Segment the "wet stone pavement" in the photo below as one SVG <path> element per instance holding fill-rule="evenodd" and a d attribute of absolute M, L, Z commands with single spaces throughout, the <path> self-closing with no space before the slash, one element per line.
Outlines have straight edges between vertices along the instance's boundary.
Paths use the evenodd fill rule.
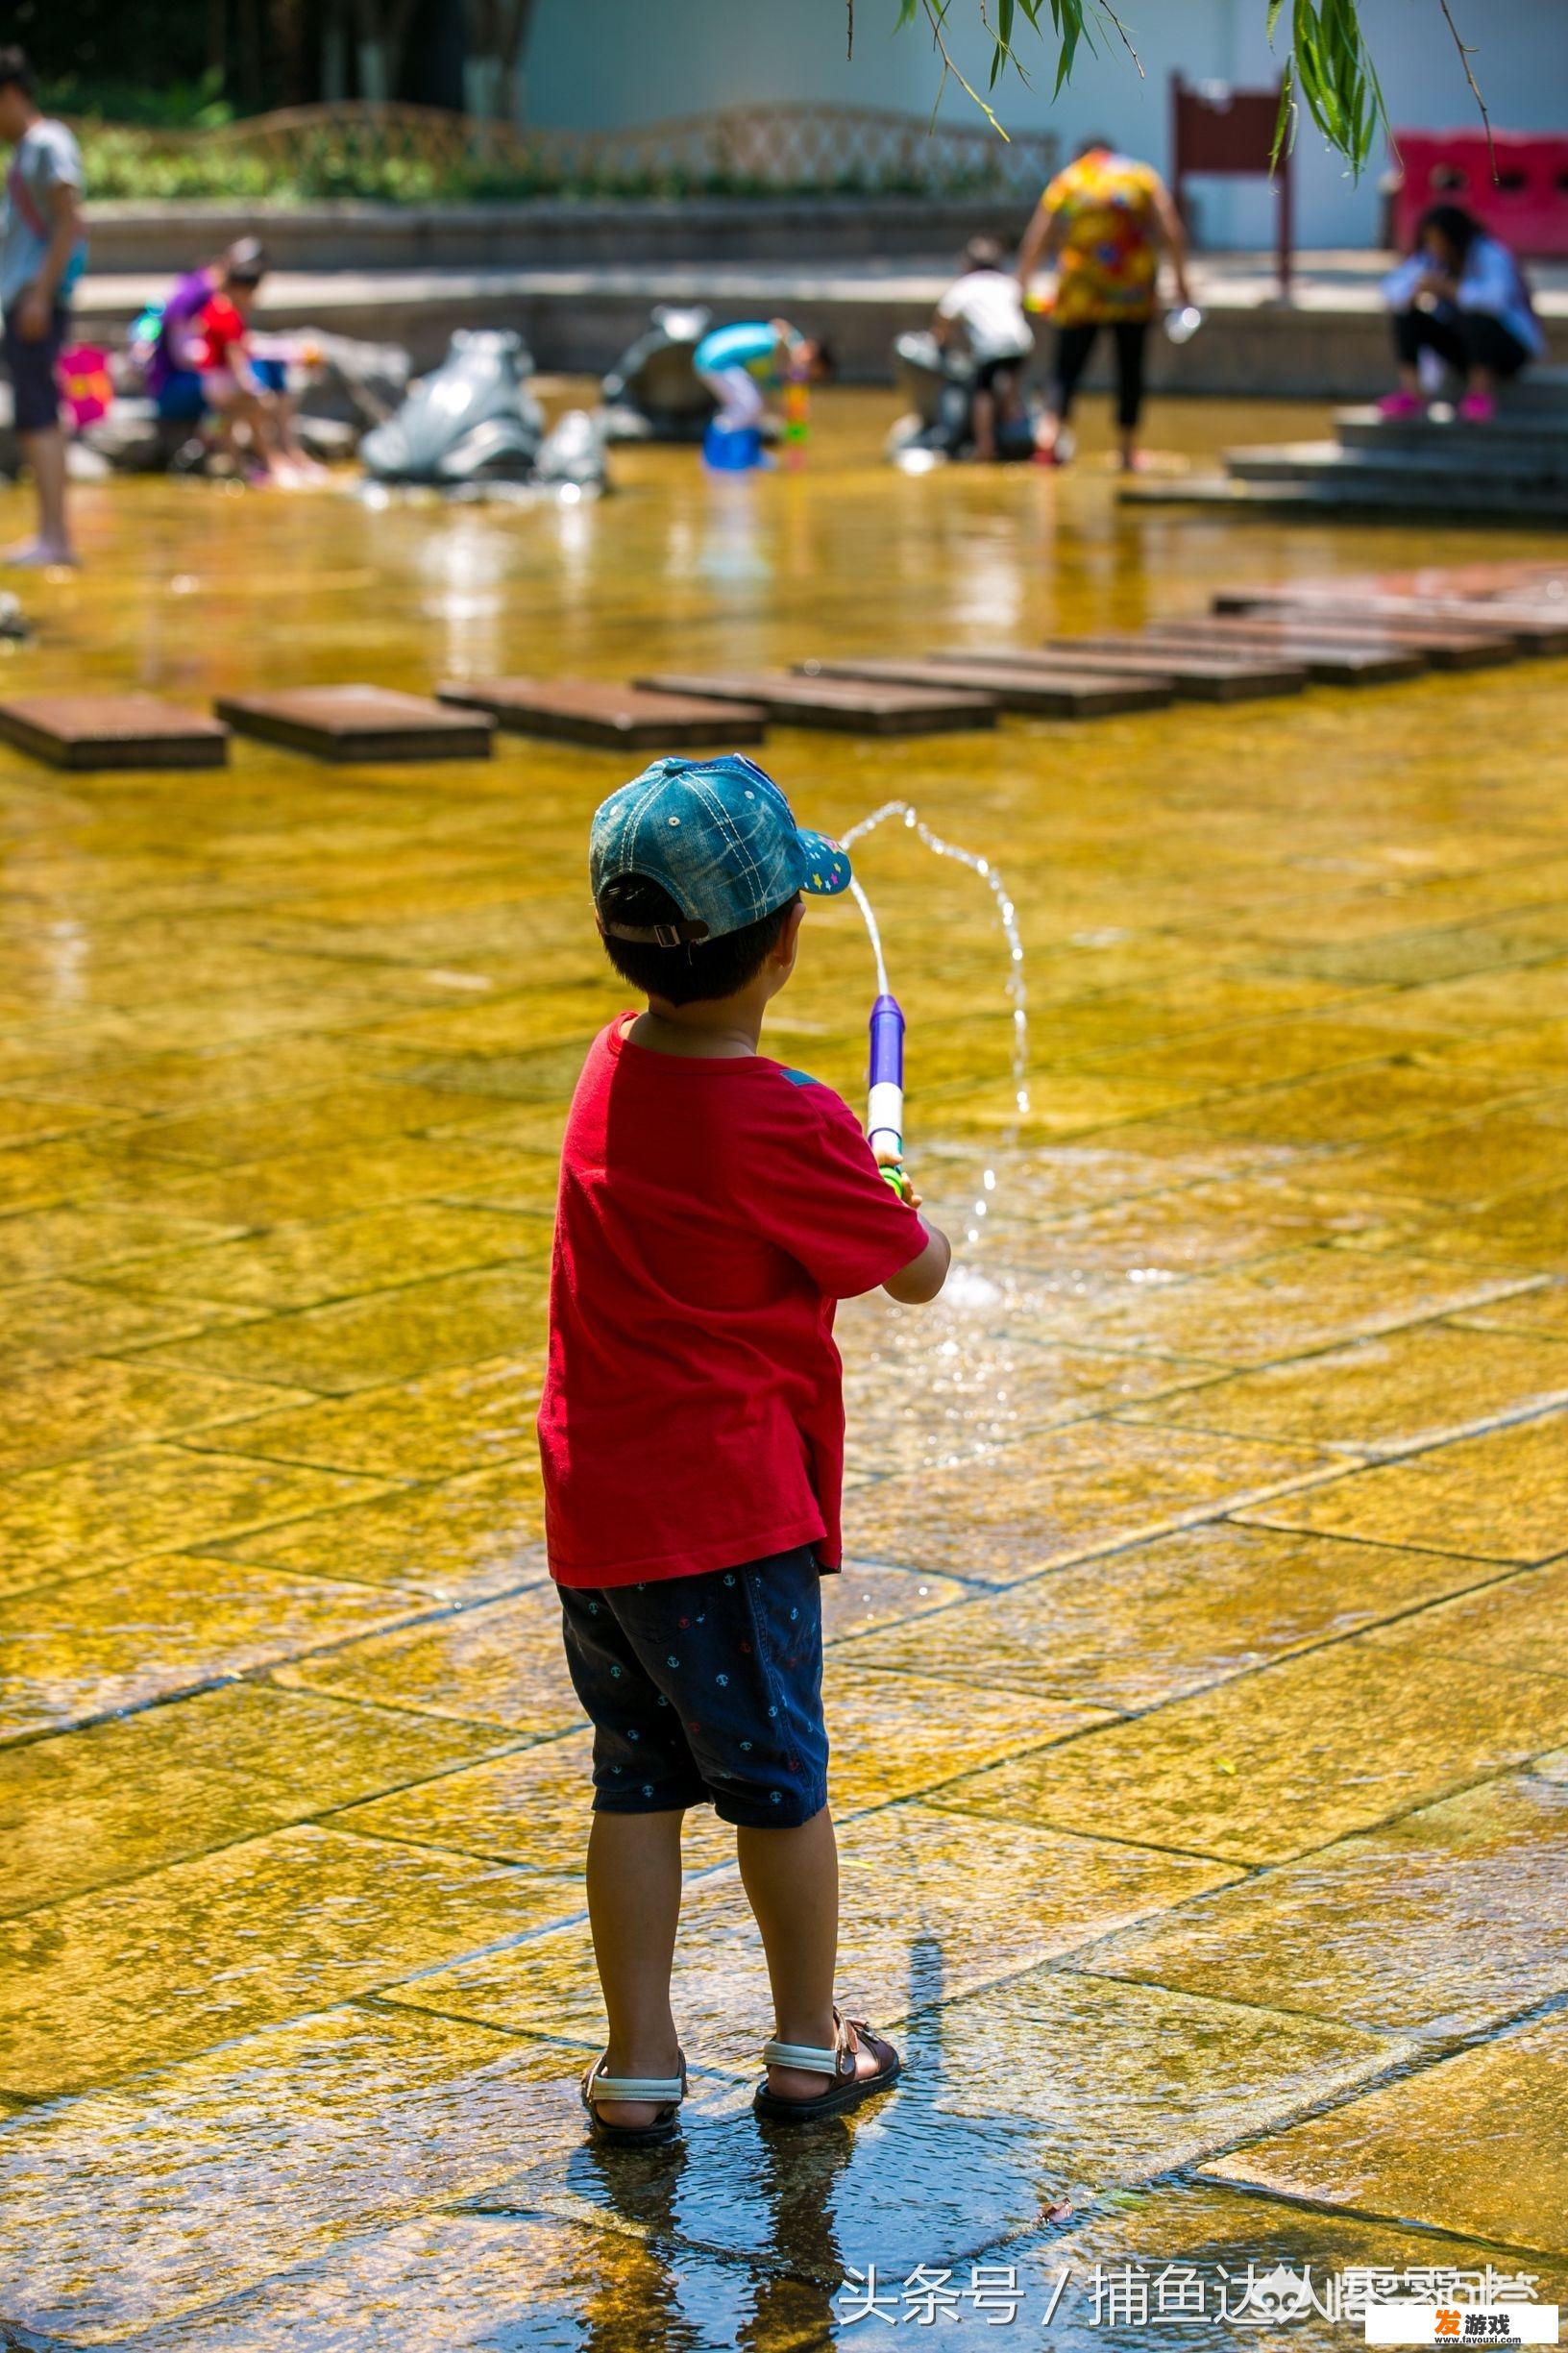
<path fill-rule="evenodd" d="M 845 1858 L 845 1995 L 905 2046 L 904 2086 L 858 2121 L 780 2139 L 747 2114 L 769 2006 L 725 1834 L 694 1817 L 677 2003 L 696 2075 L 683 2146 L 611 2159 L 583 2145 L 575 2085 L 601 2032 L 581 1894 L 587 1739 L 560 1659 L 533 1448 L 556 1136 L 585 1042 L 617 1006 L 583 904 L 584 828 L 615 756 L 506 739 L 489 765 L 331 768 L 246 741 L 225 773 L 67 777 L 0 755 L 0 2344 L 154 2353 L 706 2353 L 905 2341 L 1319 2348 L 1360 2341 L 1358 2275 L 1492 2273 L 1568 2299 L 1568 663 L 1545 661 L 1363 692 L 884 744 L 775 730 L 764 756 L 813 821 L 841 831 L 892 793 L 1002 870 L 1019 908 L 1032 1029 L 1026 1115 L 1012 1100 L 1007 966 L 985 891 L 888 826 L 858 851 L 911 1025 L 911 1137 L 928 1195 L 961 1238 L 962 1273 L 935 1311 L 846 1310 L 851 1569 L 827 1588 L 834 1787 Z M 38 639 L 3 656 L 11 691 L 143 688 L 181 701 L 348 678 L 422 692 L 443 675 L 600 675 L 1017 642 L 1189 609 L 1222 581 L 1471 553 L 1476 541 L 1116 515 L 1093 451 L 1075 476 L 903 480 L 876 463 L 884 403 L 841 396 L 798 478 L 704 484 L 688 453 L 634 453 L 601 506 L 482 511 L 124 484 L 84 495 L 85 575 L 32 591 Z M 857 1097 L 870 958 L 851 907 L 817 910 L 771 1045 Z M 1247 419 L 1181 410 L 1168 435 L 1245 439 Z"/>

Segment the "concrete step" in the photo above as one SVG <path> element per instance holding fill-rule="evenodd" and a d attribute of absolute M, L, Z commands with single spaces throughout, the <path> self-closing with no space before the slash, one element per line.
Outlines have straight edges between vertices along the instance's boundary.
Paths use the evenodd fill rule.
<path fill-rule="evenodd" d="M 1429 480 L 1442 485 L 1495 482 L 1506 488 L 1517 485 L 1568 486 L 1568 443 L 1554 454 L 1542 452 L 1539 444 L 1529 443 L 1515 449 L 1494 444 L 1483 450 L 1459 445 L 1424 451 L 1378 447 L 1343 448 L 1335 442 L 1308 442 L 1242 448 L 1225 453 L 1225 466 L 1232 478 L 1241 481 L 1314 479 L 1328 474 L 1354 474 L 1363 478 Z"/>
<path fill-rule="evenodd" d="M 1441 450 L 1463 453 L 1466 462 L 1495 448 L 1511 451 L 1537 448 L 1544 452 L 1568 451 L 1568 408 L 1559 412 L 1500 412 L 1494 421 L 1477 426 L 1453 417 L 1384 418 L 1373 407 L 1345 408 L 1335 411 L 1335 434 L 1341 446 L 1420 452 Z"/>
<path fill-rule="evenodd" d="M 1568 485 L 1550 488 L 1490 481 L 1466 487 L 1450 481 L 1406 478 L 1396 480 L 1343 472 L 1302 480 L 1271 479 L 1249 481 L 1213 475 L 1133 479 L 1117 486 L 1117 502 L 1133 507 L 1192 506 L 1216 510 L 1238 520 L 1349 515 L 1433 518 L 1455 524 L 1487 525 L 1503 522 L 1523 527 L 1559 528 L 1568 523 Z"/>

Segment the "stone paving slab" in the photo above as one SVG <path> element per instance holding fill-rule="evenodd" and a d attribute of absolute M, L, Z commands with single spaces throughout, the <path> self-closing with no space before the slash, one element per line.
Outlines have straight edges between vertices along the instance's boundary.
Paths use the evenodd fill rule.
<path fill-rule="evenodd" d="M 771 2353 L 819 2353 L 831 2308 L 829 2291 L 764 2263 L 754 2267 L 684 2242 L 666 2248 L 619 2221 L 601 2228 L 596 2209 L 579 2216 L 439 2213 L 378 2232 L 220 2304 L 207 2305 L 128 2341 L 128 2353 L 179 2353 L 221 2340 L 226 2353 L 273 2353 L 282 2343 L 299 2353 L 404 2353 L 416 2341 L 424 2353 L 502 2344 L 539 2353 L 576 2353 L 588 2331 L 598 2353 L 642 2353 L 650 2325 L 669 2330 L 681 2345 L 715 2353 L 737 2342 L 735 2328 L 752 2325 Z"/>
<path fill-rule="evenodd" d="M 494 723 L 487 714 L 456 711 L 416 696 L 360 683 L 220 697 L 214 706 L 220 719 L 235 731 L 327 760 L 345 762 L 486 758 L 491 753 Z"/>
<path fill-rule="evenodd" d="M 82 1357 L 13 1380 L 9 1389 L 6 1426 L 0 1430 L 0 1476 L 45 1466 L 97 1451 L 223 1427 L 304 1398 L 307 1392 L 206 1375 L 186 1374 L 157 1365 L 93 1356 Z"/>
<path fill-rule="evenodd" d="M 0 1924 L 0 2087 L 30 2099 L 46 2100 L 131 2078 L 137 2071 L 209 2050 L 230 2038 L 298 2018 L 573 1914 L 581 1907 L 580 1881 L 514 1871 L 430 1850 L 362 1839 L 306 1824 L 276 1831 Z"/>
<path fill-rule="evenodd" d="M 89 1575 L 149 1555 L 220 1540 L 332 1505 L 350 1503 L 380 1492 L 380 1483 L 285 1465 L 200 1455 L 174 1444 L 152 1444 L 29 1472 L 0 1484 L 0 1594 Z"/>
<path fill-rule="evenodd" d="M 543 1583 L 548 1576 L 543 1552 L 543 1506 L 536 1453 L 430 1485 L 382 1491 L 380 1500 L 319 1513 L 306 1513 L 212 1546 L 234 1559 L 412 1591 L 449 1602 L 470 1602 Z"/>
<path fill-rule="evenodd" d="M 1309 1448 L 1271 1446 L 1109 1423 L 1069 1426 L 951 1471 L 892 1477 L 849 1495 L 845 1515 L 846 1538 L 854 1549 L 871 1557 L 902 1558 L 984 1582 L 1007 1585 L 1066 1560 L 1145 1538 L 1237 1506 L 1248 1494 L 1294 1486 L 1333 1473 L 1332 1459 Z"/>
<path fill-rule="evenodd" d="M 1431 1553 L 1338 1542 L 1218 1522 L 1163 1536 L 1103 1559 L 1065 1567 L 992 1595 L 968 1594 L 935 1617 L 855 1639 L 843 1654 L 849 1663 L 915 1673 L 936 1664 L 942 1676 L 992 1690 L 1053 1694 L 1135 1713 L 1404 1613 L 1469 1586 L 1487 1572 Z"/>
<path fill-rule="evenodd" d="M 556 2145 L 563 2159 L 579 2135 L 559 2088 L 560 2054 L 468 2024 L 346 2007 L 310 2014 L 194 2058 L 163 2067 L 118 2091 L 99 2091 L 25 2118 L 0 2135 L 0 2259 L 7 2316 L 41 2332 L 66 2331 L 76 2343 L 112 2343 L 151 2324 L 167 2324 L 371 2232 L 384 2232 L 424 2208 L 479 2192 L 513 2169 L 519 2145 Z"/>
<path fill-rule="evenodd" d="M 37 1587 L 0 1605 L 0 1652 L 7 1663 L 0 1698 L 0 1739 L 72 1727 L 104 1716 L 175 1698 L 429 1608 L 429 1595 L 268 1570 L 207 1556 L 170 1554 L 57 1586 Z"/>
<path fill-rule="evenodd" d="M 1568 1353 L 1554 1339 L 1431 1322 L 1175 1393 L 1122 1409 L 1127 1419 L 1213 1431 L 1238 1436 L 1319 1445 L 1377 1458 L 1462 1435 L 1484 1423 L 1531 1415 L 1568 1402 Z M 248 1424 L 219 1438 L 242 1441 Z M 1430 1229 L 1420 1236 L 1422 1251 L 1431 1250 Z"/>
<path fill-rule="evenodd" d="M 1407 1542 L 1479 1559 L 1529 1563 L 1568 1549 L 1568 1414 L 1559 1411 L 1461 1440 L 1405 1461 L 1369 1470 L 1350 1481 L 1334 1483 L 1310 1500 L 1245 1509 L 1241 1516 L 1372 1541 Z"/>
<path fill-rule="evenodd" d="M 375 1291 L 288 1315 L 274 1316 L 176 1344 L 159 1361 L 248 1379 L 283 1384 L 333 1395 L 381 1385 L 391 1379 L 412 1378 L 527 1343 L 541 1330 L 543 1306 L 537 1273 L 523 1264 L 453 1273 L 412 1287 Z"/>
<path fill-rule="evenodd" d="M 1445 1316 L 1493 1308 L 1539 1286 L 1540 1277 L 1487 1273 L 1479 1268 L 1389 1254 L 1380 1257 L 1377 1281 L 1369 1282 L 1364 1253 L 1317 1247 L 1278 1253 L 1257 1263 L 1197 1276 L 1079 1311 L 1071 1319 L 1078 1333 L 1107 1346 L 1220 1359 L 1239 1367 L 1304 1355 L 1313 1349 Z M 1047 1311 L 1042 1322 L 1066 1336 L 1068 1318 L 1066 1311 Z M 1345 1164 L 1330 1163 L 1322 1173 L 1338 1184 Z M 203 1344 L 205 1353 L 224 1345 L 222 1339 Z"/>
<path fill-rule="evenodd" d="M 1107 2189 L 1190 2165 L 1219 2145 L 1335 2095 L 1340 2097 L 1397 2064 L 1409 2047 L 1402 2040 L 1244 2003 L 1221 2002 L 1045 1966 L 969 1997 L 947 1999 L 931 2017 L 927 2067 L 937 2103 L 947 2114 L 1002 2121 L 1032 2143 L 1049 2180 Z M 1052 2056 L 1043 2079 L 1017 2067 L 1019 2049 L 1045 2047 Z M 1114 2116 L 1099 2092 L 1109 2076 L 1118 2085 Z"/>
<path fill-rule="evenodd" d="M 288 1688 L 323 1692 L 418 1710 L 424 1716 L 496 1726 L 534 1739 L 571 1729 L 585 1720 L 570 1679 L 560 1637 L 560 1606 L 554 1586 L 547 1581 L 512 1597 L 436 1616 L 412 1629 L 347 1643 L 323 1655 L 277 1670 L 276 1680 Z"/>
<path fill-rule="evenodd" d="M 1521 2259 L 1483 2242 L 1376 2220 L 1353 2212 L 1301 2206 L 1201 2176 L 1105 2203 L 1007 2249 L 1031 2288 L 1026 2310 L 1043 2315 L 1066 2266 L 1068 2275 L 1051 2325 L 1051 2342 L 1065 2353 L 1140 2353 L 1158 2329 L 1206 2353 L 1258 2341 L 1276 2353 L 1337 2353 L 1365 2336 L 1364 2306 L 1378 2273 L 1383 2293 L 1479 2302 L 1489 2277 L 1495 2296 L 1502 2279 L 1543 2303 L 1568 2300 L 1568 2267 L 1550 2258 Z M 1201 2296 L 1201 2313 L 1179 2317 L 1180 2303 Z M 1102 2267 L 1103 2299 L 1094 2299 L 1095 2266 Z M 1168 2263 L 1177 2267 L 1163 2292 L 1159 2277 Z M 1280 2279 L 1282 2267 L 1296 2275 L 1293 2286 Z"/>
<path fill-rule="evenodd" d="M 1370 2029 L 1449 2038 L 1490 2030 L 1568 1988 L 1568 1918 L 1561 1903 L 1561 1844 L 1568 1826 L 1568 1789 L 1529 1774 L 1493 1780 L 1299 1861 L 1279 1867 L 1090 1945 L 1074 1957 L 1087 1971 L 1356 2023 Z"/>
<path fill-rule="evenodd" d="M 535 1220 L 471 1206 L 416 1202 L 338 1220 L 275 1229 L 264 1237 L 247 1238 L 164 1254 L 118 1277 L 141 1297 L 201 1297 L 258 1311 L 306 1308 L 382 1289 L 404 1279 L 413 1266 L 427 1277 L 525 1259 L 542 1262 L 549 1256 L 551 1231 Z"/>
<path fill-rule="evenodd" d="M 331 1817 L 331 1826 L 357 1836 L 444 1849 L 484 1860 L 562 1876 L 580 1875 L 585 1860 L 582 1822 L 591 1788 L 593 1733 L 585 1724 L 580 1729 L 547 1738 L 359 1804 L 350 1804 Z M 733 1864 L 735 1833 L 707 1807 L 690 1810 L 683 1828 L 682 1854 L 687 1873 Z"/>
<path fill-rule="evenodd" d="M 587 679 L 514 677 L 445 682 L 436 688 L 437 700 L 448 706 L 484 710 L 504 729 L 607 748 L 642 749 L 712 748 L 762 743 L 767 734 L 767 715 L 763 707 L 705 697 L 667 694 Z"/>
<path fill-rule="evenodd" d="M 7 1291 L 7 1318 L 0 1332 L 0 1372 L 14 1380 L 114 1349 L 201 1334 L 205 1327 L 232 1320 L 235 1311 L 200 1300 L 174 1301 L 147 1300 L 103 1286 L 63 1281 L 12 1286 Z"/>
<path fill-rule="evenodd" d="M 199 1442 L 222 1450 L 389 1479 L 421 1480 L 483 1469 L 504 1459 L 532 1457 L 536 1447 L 534 1424 L 543 1373 L 535 1360 L 502 1355 L 412 1380 L 369 1387 L 339 1398 L 315 1398 L 306 1391 L 284 1392 L 288 1401 L 256 1410 L 256 1400 L 280 1394 L 246 1384 L 233 1385 L 232 1393 L 254 1401 L 251 1412 L 206 1431 Z M 213 1382 L 221 1393 L 231 1394 L 230 1385 Z"/>
<path fill-rule="evenodd" d="M 1489 1667 L 1498 1666 L 1568 1675 L 1568 1561 L 1492 1580 L 1464 1596 L 1453 1596 L 1425 1612 L 1422 1624 L 1435 1656 Z"/>
<path fill-rule="evenodd" d="M 184 769 L 222 767 L 228 759 L 229 728 L 212 719 L 146 694 L 53 694 L 9 697 L 0 702 L 0 737 L 52 766 L 75 770 Z"/>
<path fill-rule="evenodd" d="M 839 678 L 965 689 L 993 699 L 999 708 L 1039 717 L 1088 718 L 1163 707 L 1173 699 L 1174 690 L 1159 677 L 1112 679 L 1072 670 L 1065 664 L 1055 673 L 1027 673 L 999 663 L 934 656 L 926 660 L 823 658 L 796 664 L 797 674 L 823 679 Z"/>
<path fill-rule="evenodd" d="M 445 1725 L 394 1706 L 363 1708 L 310 1695 L 239 1683 L 89 1728 L 67 1742 L 32 1741 L 0 1751 L 0 1826 L 5 1833 L 0 1870 L 0 1914 L 24 1913 L 219 1849 L 320 1812 L 470 1762 L 502 1745 L 504 1736 L 478 1724 Z"/>
<path fill-rule="evenodd" d="M 1568 1728 L 1568 1678 L 1541 1672 L 1489 1671 L 1484 1679 L 1432 1675 L 1428 1639 L 1419 1613 L 1384 1636 L 1360 1634 L 1174 1702 L 1136 1721 L 1099 1728 L 1081 1738 L 948 1784 L 934 1801 L 940 1805 L 1256 1864 L 1284 1861 L 1374 1827 L 1561 1745 Z M 1421 1706 L 1406 1704 L 1415 1673 L 1421 1678 Z"/>
<path fill-rule="evenodd" d="M 1474 2233 L 1505 2246 L 1560 2256 L 1568 2253 L 1568 2195 L 1564 2195 L 1563 2152 L 1568 2149 L 1568 2020 L 1559 2013 L 1213 2163 L 1215 2175 L 1322 2204 L 1355 2206 L 1360 2212 Z"/>
<path fill-rule="evenodd" d="M 637 677 L 635 686 L 658 692 L 725 699 L 765 709 L 771 721 L 801 726 L 877 735 L 907 735 L 990 727 L 995 723 L 997 706 L 992 697 L 963 691 L 835 678 L 810 679 L 790 673 L 758 671 L 739 674 L 664 673 Z"/>

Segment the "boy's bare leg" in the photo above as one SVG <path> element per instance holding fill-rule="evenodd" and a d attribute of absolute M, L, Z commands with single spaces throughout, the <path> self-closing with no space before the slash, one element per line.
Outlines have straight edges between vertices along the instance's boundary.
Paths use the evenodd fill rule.
<path fill-rule="evenodd" d="M 795 1828 L 738 1827 L 737 1850 L 741 1877 L 764 1943 L 773 1998 L 777 2039 L 819 2048 L 833 2048 L 837 2038 L 833 2019 L 833 1987 L 837 1951 L 839 1881 L 836 1841 L 830 1811 L 824 1807 L 804 1825 Z M 821 2074 L 774 2066 L 769 2070 L 770 2088 L 781 2097 L 814 2098 L 829 2087 Z M 875 2074 L 877 2062 L 869 2050 L 859 2049 L 857 2072 Z"/>
<path fill-rule="evenodd" d="M 22 560 L 36 564 L 69 564 L 75 560 L 70 545 L 66 514 L 66 446 L 63 432 L 57 427 L 51 427 L 19 436 L 23 457 L 32 475 L 38 512 L 37 537 L 24 548 L 12 551 L 9 561 Z"/>
<path fill-rule="evenodd" d="M 681 1891 L 681 1811 L 622 1813 L 594 1811 L 587 1853 L 587 1895 L 595 1954 L 609 2023 L 606 2074 L 622 2077 L 671 2078 L 678 2072 L 678 2040 L 671 2007 L 671 1978 Z M 654 2102 L 596 2102 L 597 2111 L 606 2122 L 631 2126 L 651 2124 L 659 2110 Z"/>
<path fill-rule="evenodd" d="M 991 391 L 978 391 L 973 394 L 971 404 L 971 430 L 974 456 L 977 462 L 987 463 L 993 462 L 996 456 L 995 425 L 996 403 Z"/>

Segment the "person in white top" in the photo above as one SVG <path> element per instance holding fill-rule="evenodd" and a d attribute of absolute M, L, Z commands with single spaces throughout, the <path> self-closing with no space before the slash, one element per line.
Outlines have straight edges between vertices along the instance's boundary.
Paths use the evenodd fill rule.
<path fill-rule="evenodd" d="M 1422 215 L 1412 252 L 1384 282 L 1400 374 L 1400 387 L 1378 404 L 1382 414 L 1394 419 L 1419 414 L 1423 407 L 1422 360 L 1428 353 L 1457 371 L 1463 387 L 1458 413 L 1468 422 L 1488 422 L 1495 414 L 1497 382 L 1510 380 L 1544 350 L 1545 339 L 1523 274 L 1511 253 L 1460 206 L 1440 203 Z"/>
<path fill-rule="evenodd" d="M 945 347 L 961 330 L 976 367 L 969 426 L 976 461 L 991 462 L 997 456 L 997 426 L 1016 421 L 1021 414 L 1022 367 L 1034 351 L 1034 337 L 1025 312 L 1021 286 L 1008 266 L 1002 247 L 993 238 L 973 238 L 964 252 L 964 272 L 940 299 L 931 327 L 938 344 Z"/>

